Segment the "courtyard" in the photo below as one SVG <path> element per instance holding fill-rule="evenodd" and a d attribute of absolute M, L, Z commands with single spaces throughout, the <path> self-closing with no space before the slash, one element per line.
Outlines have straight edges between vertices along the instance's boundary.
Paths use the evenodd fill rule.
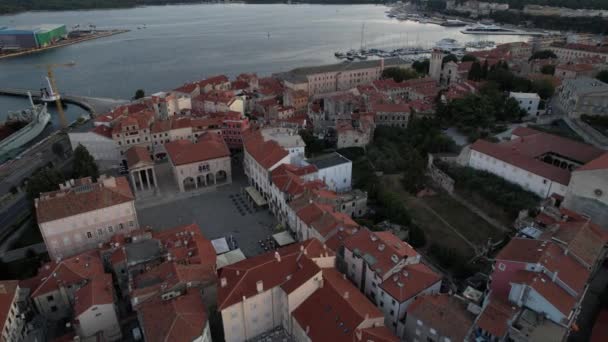
<path fill-rule="evenodd" d="M 209 239 L 213 239 L 232 236 L 236 241 L 237 245 L 247 257 L 253 256 L 264 252 L 258 241 L 264 240 L 276 232 L 277 222 L 272 214 L 265 208 L 255 208 L 250 202 L 242 189 L 248 185 L 239 162 L 234 162 L 233 167 L 233 183 L 222 185 L 204 192 L 195 192 L 188 196 L 177 198 L 167 198 L 152 202 L 144 200 L 141 205 L 136 203 L 140 227 L 149 227 L 155 230 L 163 230 L 179 225 L 195 223 L 200 226 L 203 234 Z"/>

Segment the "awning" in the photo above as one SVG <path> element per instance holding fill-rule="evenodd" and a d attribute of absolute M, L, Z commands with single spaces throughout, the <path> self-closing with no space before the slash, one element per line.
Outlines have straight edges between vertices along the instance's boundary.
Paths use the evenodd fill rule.
<path fill-rule="evenodd" d="M 245 255 L 243 253 L 240 249 L 236 249 L 231 251 L 217 256 L 217 258 L 216 265 L 218 270 L 222 268 L 246 259 Z"/>
<path fill-rule="evenodd" d="M 261 207 L 267 204 L 267 202 L 263 197 L 254 187 L 250 186 L 249 186 L 245 188 L 245 190 L 249 195 L 256 205 Z"/>
<path fill-rule="evenodd" d="M 221 238 L 213 240 L 211 242 L 216 252 L 216 254 L 222 254 L 230 251 L 226 238 Z"/>
<path fill-rule="evenodd" d="M 274 239 L 280 247 L 285 246 L 296 242 L 288 231 L 284 231 L 273 235 L 273 239 Z"/>

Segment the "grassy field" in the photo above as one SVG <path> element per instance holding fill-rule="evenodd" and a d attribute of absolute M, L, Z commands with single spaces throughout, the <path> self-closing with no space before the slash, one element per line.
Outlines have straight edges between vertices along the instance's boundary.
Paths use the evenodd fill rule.
<path fill-rule="evenodd" d="M 402 197 L 415 223 L 425 231 L 429 245 L 434 243 L 444 247 L 453 249 L 465 257 L 471 257 L 475 254 L 474 247 L 486 243 L 489 237 L 496 241 L 502 238 L 503 233 L 488 223 L 483 219 L 446 194 L 440 192 L 433 196 L 417 197 L 410 195 L 399 186 L 398 176 L 384 176 L 383 183 L 399 193 Z"/>

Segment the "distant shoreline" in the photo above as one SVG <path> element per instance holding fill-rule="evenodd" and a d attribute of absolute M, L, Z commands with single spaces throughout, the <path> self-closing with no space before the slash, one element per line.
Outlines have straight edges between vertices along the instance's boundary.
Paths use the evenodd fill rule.
<path fill-rule="evenodd" d="M 77 11 L 111 10 L 129 9 L 136 8 L 181 5 L 214 4 L 289 4 L 288 1 L 272 0 L 217 1 L 202 1 L 198 0 L 194 1 L 182 1 L 184 0 L 176 2 L 140 4 L 126 4 L 120 5 L 112 3 L 107 6 L 91 7 L 67 8 L 60 9 L 58 8 L 39 8 L 25 9 L 7 12 L 0 12 L 0 17 L 14 15 L 31 12 L 54 12 Z M 384 5 L 388 3 L 383 1 L 363 0 L 346 1 L 336 0 L 324 1 L 320 0 L 316 1 L 291 1 L 292 5 L 304 4 L 325 5 Z"/>

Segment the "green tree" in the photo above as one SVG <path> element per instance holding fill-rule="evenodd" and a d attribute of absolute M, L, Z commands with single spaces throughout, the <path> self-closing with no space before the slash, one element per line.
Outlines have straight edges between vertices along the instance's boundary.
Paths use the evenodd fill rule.
<path fill-rule="evenodd" d="M 135 100 L 140 99 L 144 97 L 145 97 L 145 91 L 142 89 L 137 89 L 133 98 Z"/>
<path fill-rule="evenodd" d="M 480 81 L 483 77 L 483 72 L 482 67 L 479 62 L 475 61 L 472 65 L 470 71 L 469 69 L 468 78 L 469 80 L 478 81 Z"/>
<path fill-rule="evenodd" d="M 464 62 L 473 61 L 471 62 L 476 62 L 478 61 L 477 57 L 474 56 L 469 54 L 466 54 L 462 57 L 461 61 Z"/>
<path fill-rule="evenodd" d="M 418 72 L 420 74 L 424 75 L 428 74 L 429 70 L 430 63 L 429 59 L 425 59 L 421 61 L 414 61 L 412 64 L 412 68 Z"/>
<path fill-rule="evenodd" d="M 602 70 L 596 75 L 596 79 L 597 79 L 605 83 L 608 83 L 608 70 Z"/>
<path fill-rule="evenodd" d="M 555 70 L 555 66 L 553 65 L 548 64 L 541 67 L 541 73 L 543 74 L 550 75 L 554 75 Z"/>
<path fill-rule="evenodd" d="M 486 60 L 485 60 L 482 67 L 482 78 L 485 79 L 487 78 L 489 69 L 488 61 Z"/>
<path fill-rule="evenodd" d="M 399 83 L 411 79 L 419 77 L 415 70 L 396 67 L 388 67 L 382 71 L 382 78 L 387 79 L 393 79 L 394 81 Z"/>
<path fill-rule="evenodd" d="M 79 144 L 74 151 L 73 170 L 73 178 L 77 178 L 90 177 L 95 181 L 99 176 L 99 172 L 98 167 L 93 157 L 89 152 L 83 145 Z"/>
<path fill-rule="evenodd" d="M 538 93 L 538 94 L 541 98 L 541 99 L 545 100 L 553 96 L 554 92 L 555 92 L 555 88 L 551 81 L 544 79 L 540 79 L 532 82 L 532 91 Z"/>
<path fill-rule="evenodd" d="M 53 168 L 43 168 L 31 176 L 28 181 L 26 187 L 26 191 L 28 198 L 32 200 L 38 197 L 40 193 L 58 190 L 59 188 L 59 184 L 63 183 L 65 179 L 61 173 L 57 170 Z"/>
<path fill-rule="evenodd" d="M 534 53 L 533 54 L 529 59 L 531 62 L 531 60 L 540 59 L 547 59 L 551 58 L 556 59 L 557 57 L 553 51 L 549 50 L 541 50 Z"/>
<path fill-rule="evenodd" d="M 62 144 L 58 142 L 54 142 L 52 146 L 52 151 L 57 157 L 62 158 L 63 158 L 64 154 L 64 148 Z"/>

